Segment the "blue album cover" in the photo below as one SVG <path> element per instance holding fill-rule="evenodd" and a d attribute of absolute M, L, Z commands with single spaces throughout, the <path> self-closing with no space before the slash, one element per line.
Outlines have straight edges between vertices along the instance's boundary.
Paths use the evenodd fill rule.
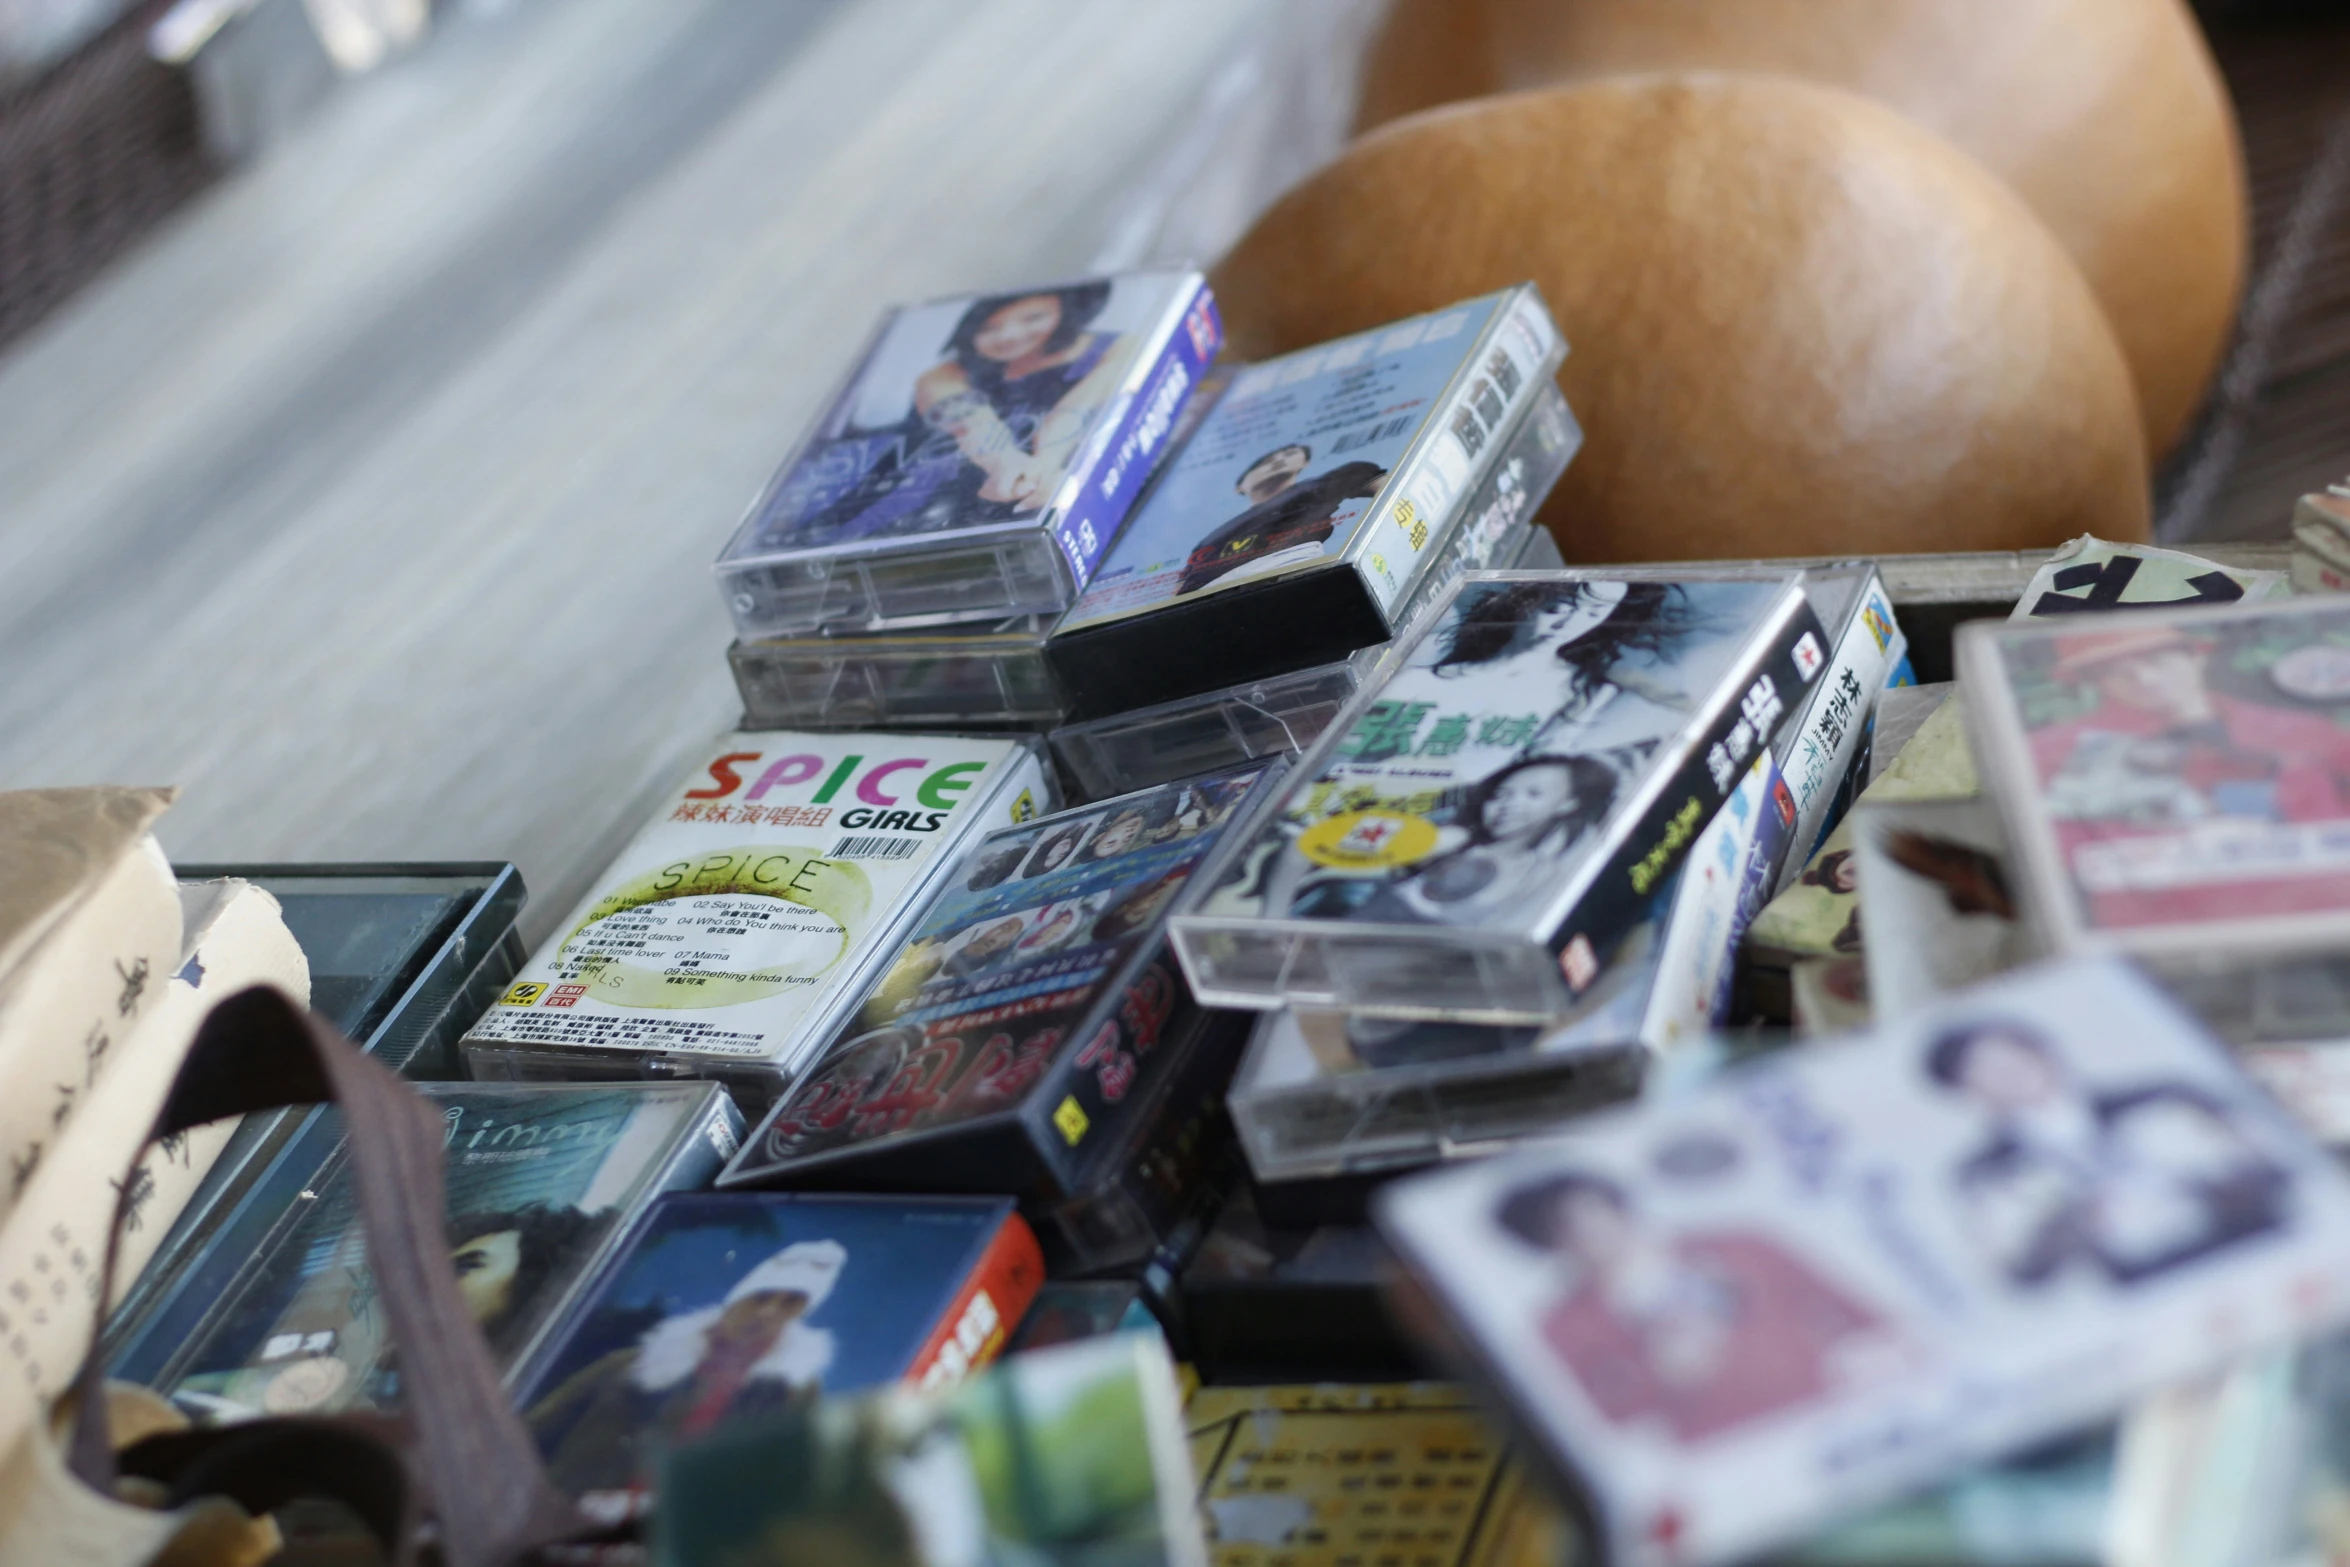
<path fill-rule="evenodd" d="M 445 1231 L 460 1292 L 502 1367 L 517 1365 L 581 1283 L 614 1231 L 652 1194 L 675 1184 L 706 1181 L 733 1147 L 735 1122 L 720 1090 L 703 1084 L 601 1086 L 420 1084 L 445 1126 Z M 197 1424 L 397 1406 L 400 1381 L 364 1240 L 353 1176 L 340 1148 L 323 1169 L 304 1177 L 296 1218 L 270 1238 L 166 1372 L 159 1390 Z"/>
<path fill-rule="evenodd" d="M 1507 295 L 1497 294 L 1248 367 L 1238 374 L 1111 546 L 1089 586 L 1059 626 L 1062 633 L 1140 613 L 1200 594 L 1349 557 L 1371 515 L 1371 503 L 1413 444 Z M 1507 353 L 1495 353 L 1496 373 L 1507 382 L 1495 407 L 1514 399 L 1527 372 Z M 1420 546 L 1398 544 L 1399 563 Z"/>
<path fill-rule="evenodd" d="M 797 1407 L 830 1395 L 918 1376 L 960 1299 L 1008 1250 L 1011 1282 L 996 1287 L 997 1340 L 1020 1315 L 1041 1279 L 1041 1260 L 1008 1198 L 896 1199 L 729 1193 L 669 1197 L 656 1204 L 573 1312 L 562 1338 L 531 1377 L 518 1403 L 557 1484 L 578 1495 L 627 1492 L 639 1485 L 655 1446 L 702 1436 L 734 1422 Z"/>
<path fill-rule="evenodd" d="M 1156 452 L 1221 336 L 1196 273 L 1160 272 L 947 299 L 898 309 L 887 317 L 859 367 L 726 552 L 725 560 L 848 548 L 1040 520 L 1055 509 L 1072 512 L 1068 483 L 1105 459 L 1114 466 L 1120 516 L 1150 466 L 1121 461 L 1120 445 Z M 1119 518 L 1097 521 L 1093 539 L 1062 539 L 1082 578 Z M 1164 343 L 1177 351 L 1164 365 L 1144 363 Z M 1169 338 L 1170 316 L 1179 311 L 1186 328 Z"/>
<path fill-rule="evenodd" d="M 1119 1026 L 1078 1038 L 1104 992 L 1142 948 L 1162 937 L 1167 913 L 1265 769 L 1263 765 L 1129 795 L 997 833 L 979 845 L 921 923 L 844 1036 L 777 1107 L 745 1156 L 746 1167 L 795 1160 L 874 1138 L 913 1132 L 1016 1108 L 1069 1048 L 1083 1050 L 1102 1102 L 1122 1102 L 1140 1074 L 1179 993 L 1171 963 L 1136 980 Z"/>

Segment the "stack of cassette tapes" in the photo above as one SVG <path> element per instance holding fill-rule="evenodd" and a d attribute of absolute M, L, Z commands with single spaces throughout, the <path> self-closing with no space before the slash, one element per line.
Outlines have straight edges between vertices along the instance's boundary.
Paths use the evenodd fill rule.
<path fill-rule="evenodd" d="M 1056 728 L 1048 740 L 1073 791 L 1096 799 L 1262 756 L 1297 754 L 1318 739 L 1341 708 L 1370 678 L 1391 642 L 1383 638 L 1343 658 Z M 1407 628 L 1422 618 L 1466 571 L 1491 569 L 1541 570 L 1562 567 L 1556 542 L 1532 517 L 1581 445 L 1581 432 L 1562 394 L 1547 380 L 1500 446 L 1499 455 L 1463 507 L 1449 538 L 1438 544 L 1424 576 L 1394 616 L 1396 627 Z"/>
<path fill-rule="evenodd" d="M 1638 1091 L 1652 1061 L 1704 1036 L 1733 1014 L 1734 955 L 1745 927 L 1832 818 L 1864 763 L 1876 694 L 1905 669 L 1903 641 L 1875 568 L 1852 563 L 1792 576 L 1769 568 L 1626 568 L 1610 573 L 1476 576 L 1404 644 L 1384 677 L 1304 761 L 1238 874 L 1178 923 L 1186 959 L 1206 958 L 1194 981 L 1215 999 L 1266 1007 L 1229 1095 L 1231 1115 L 1265 1200 L 1293 1212 L 1358 1213 L 1368 1184 L 1398 1171 L 1488 1149 Z M 1515 877 L 1569 907 L 1565 916 L 1509 894 Z"/>
<path fill-rule="evenodd" d="M 1382 647 L 1462 571 L 1555 564 L 1555 548 L 1528 521 L 1579 446 L 1582 433 L 1550 378 L 1566 348 L 1531 285 L 1257 365 L 1210 371 L 1149 450 L 1169 455 L 1114 540 L 1106 531 L 1058 615 L 1002 597 L 951 619 L 933 606 L 912 620 L 758 630 L 745 623 L 730 656 L 750 726 L 1063 730 L 1055 746 L 1086 796 L 1098 798 L 1302 746 L 1361 682 Z"/>
<path fill-rule="evenodd" d="M 1234 820 L 1277 782 L 1282 763 L 1270 762 L 1174 784 L 1034 821 L 980 841 L 827 1046 L 751 1137 L 721 1184 L 858 1190 L 1007 1192 L 1020 1196 L 1055 1258 L 1085 1270 L 1145 1256 L 1180 1216 L 1190 1171 L 1245 1033 L 1242 1020 L 1195 1006 L 1165 945 L 1169 914 L 1222 871 Z"/>
<path fill-rule="evenodd" d="M 731 657 L 753 727 L 1045 727 L 1060 715 L 1046 696 L 1033 647 L 1084 587 L 1180 429 L 1222 338 L 1211 295 L 1197 272 L 1168 270 L 942 300 L 890 312 L 816 426 L 755 502 L 715 566 L 739 638 Z"/>

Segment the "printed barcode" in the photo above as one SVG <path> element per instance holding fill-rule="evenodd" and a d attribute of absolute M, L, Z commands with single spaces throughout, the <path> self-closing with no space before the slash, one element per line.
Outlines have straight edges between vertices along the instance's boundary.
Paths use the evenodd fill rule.
<path fill-rule="evenodd" d="M 909 858 L 918 852 L 925 840 L 916 837 L 868 836 L 846 836 L 838 841 L 830 852 L 829 858 L 867 858 L 889 860 Z"/>
<path fill-rule="evenodd" d="M 1339 438 L 1333 445 L 1332 452 L 1344 452 L 1358 447 L 1393 438 L 1407 432 L 1415 421 L 1413 416 L 1407 415 L 1355 434 Z"/>

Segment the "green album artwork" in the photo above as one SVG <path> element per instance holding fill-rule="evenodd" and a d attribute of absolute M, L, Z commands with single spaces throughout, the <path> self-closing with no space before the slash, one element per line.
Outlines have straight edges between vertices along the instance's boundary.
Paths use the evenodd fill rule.
<path fill-rule="evenodd" d="M 821 1561 L 831 1567 L 990 1567 L 1049 1562 L 1056 1567 L 1200 1567 L 1205 1553 L 1192 1506 L 1192 1482 L 1172 1365 L 1156 1333 L 1125 1332 L 1012 1357 L 952 1394 L 931 1398 L 902 1389 L 797 1409 L 769 1423 L 678 1448 L 664 1463 L 655 1533 L 657 1561 L 668 1567 L 771 1567 Z"/>

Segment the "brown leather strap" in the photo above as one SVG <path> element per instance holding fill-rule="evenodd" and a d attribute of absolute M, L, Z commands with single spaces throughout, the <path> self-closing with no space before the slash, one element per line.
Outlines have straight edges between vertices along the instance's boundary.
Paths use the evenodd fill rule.
<path fill-rule="evenodd" d="M 369 1260 L 400 1360 L 406 1419 L 363 1416 L 263 1421 L 140 1444 L 138 1468 L 169 1480 L 176 1493 L 229 1495 L 262 1512 L 299 1493 L 342 1499 L 382 1537 L 397 1562 L 413 1555 L 419 1515 L 428 1513 L 449 1567 L 504 1567 L 539 1547 L 591 1532 L 571 1502 L 549 1483 L 530 1437 L 500 1383 L 489 1349 L 458 1294 L 443 1235 L 443 1122 L 401 1080 L 278 990 L 261 985 L 221 1001 L 204 1021 L 150 1134 L 151 1141 L 230 1115 L 287 1105 L 333 1101 L 343 1113 Z M 110 1495 L 118 1467 L 104 1428 L 101 1357 L 94 1348 L 69 1395 L 77 1415 L 70 1467 L 83 1482 Z M 109 1299 L 130 1185 L 125 1181 L 104 1266 L 100 1302 Z"/>

